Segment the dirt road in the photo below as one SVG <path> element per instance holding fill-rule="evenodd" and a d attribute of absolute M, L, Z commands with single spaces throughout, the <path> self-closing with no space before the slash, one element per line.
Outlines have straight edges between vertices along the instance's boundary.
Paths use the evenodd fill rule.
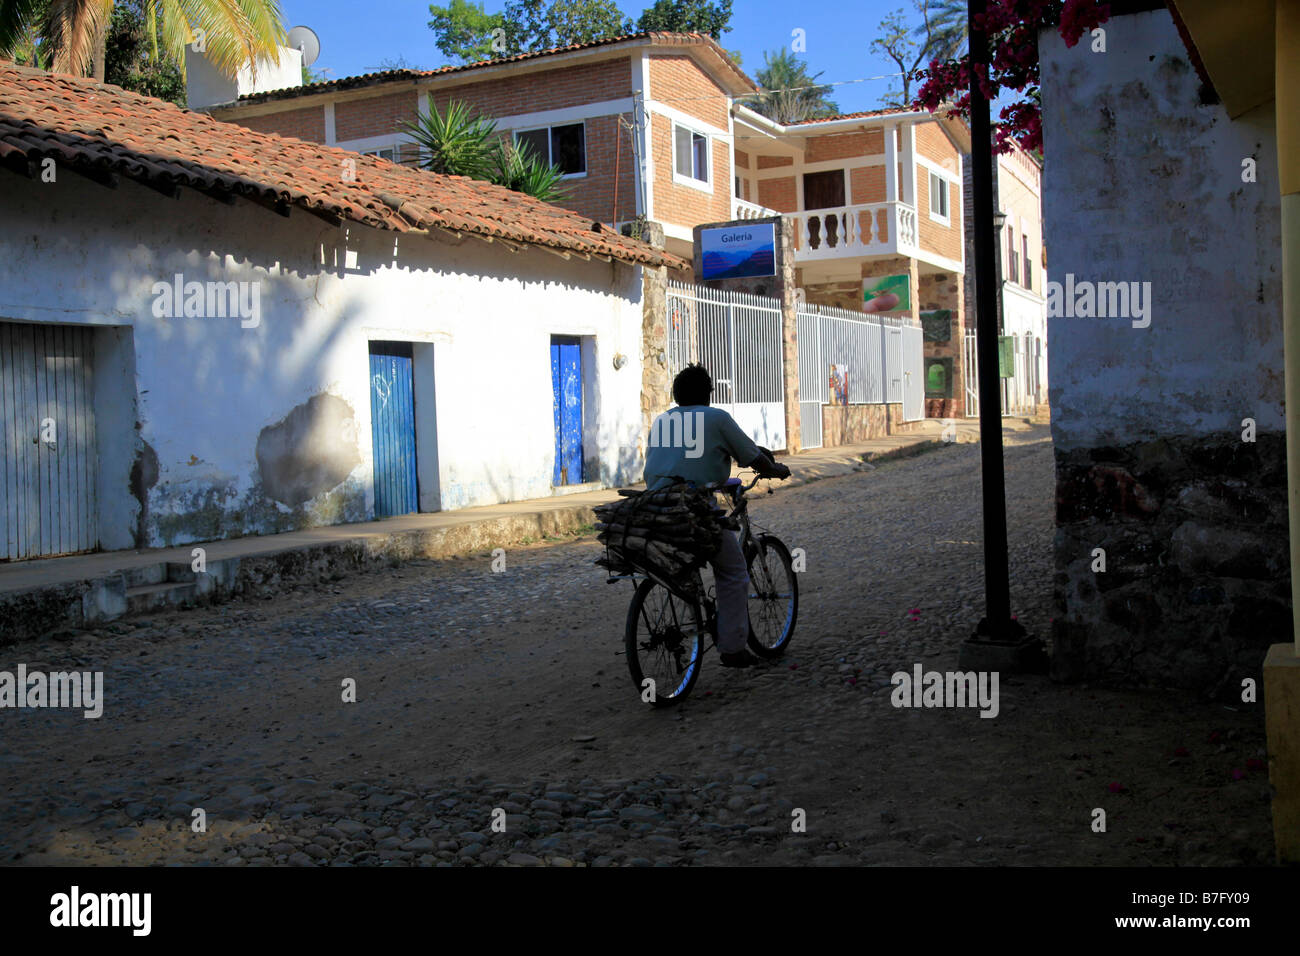
<path fill-rule="evenodd" d="M 0 861 L 93 863 L 667 865 L 738 863 L 891 864 L 1190 864 L 1267 862 L 1271 841 L 1261 710 L 1232 710 L 1176 693 L 1056 685 L 1044 677 L 1001 677 L 998 716 L 986 720 L 974 709 L 894 707 L 890 677 L 895 671 L 956 670 L 956 650 L 982 614 L 979 448 L 957 444 L 917 458 L 755 499 L 754 518 L 806 553 L 798 630 L 787 659 L 759 671 L 724 671 L 711 653 L 691 699 L 667 712 L 640 704 L 619 652 L 630 587 L 605 585 L 593 537 L 541 543 L 507 553 L 504 573 L 492 573 L 490 555 L 408 565 L 258 602 L 173 613 L 85 634 L 72 641 L 7 648 L 0 669 L 104 671 L 105 705 L 99 720 L 66 710 L 0 710 Z M 1006 451 L 1014 610 L 1031 632 L 1046 636 L 1050 611 L 1052 455 L 1045 427 L 1015 437 Z M 1106 812 L 1106 833 L 1093 832 L 1094 810 Z M 342 700 L 348 679 L 355 681 L 356 703 Z M 194 832 L 195 808 L 202 808 L 206 830 Z"/>

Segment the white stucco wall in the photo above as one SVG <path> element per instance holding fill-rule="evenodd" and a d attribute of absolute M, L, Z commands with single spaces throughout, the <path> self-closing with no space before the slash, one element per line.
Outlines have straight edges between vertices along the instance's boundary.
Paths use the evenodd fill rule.
<path fill-rule="evenodd" d="M 1231 123 L 1221 105 L 1200 105 L 1198 79 L 1166 10 L 1114 18 L 1106 27 L 1107 52 L 1093 53 L 1086 39 L 1070 50 L 1052 30 L 1040 36 L 1045 159 L 1044 214 L 1052 280 L 1150 281 L 1153 300 L 1149 328 L 1135 328 L 1127 318 L 1048 318 L 1054 439 L 1058 449 L 1140 441 L 1163 436 L 1240 432 L 1242 418 L 1253 417 L 1261 430 L 1283 428 L 1282 330 L 1275 135 L 1271 104 Z M 1258 182 L 1242 182 L 1242 160 L 1258 159 Z"/>
<path fill-rule="evenodd" d="M 243 95 L 302 86 L 302 51 L 289 47 L 279 47 L 279 59 L 258 58 L 256 72 L 247 64 L 239 69 L 235 78 L 229 78 L 219 71 L 205 54 L 195 51 L 191 44 L 185 47 L 186 68 L 187 106 L 191 109 L 202 109 L 215 104 L 232 102 Z"/>
<path fill-rule="evenodd" d="M 286 219 L 246 202 L 227 207 L 187 190 L 173 201 L 125 180 L 113 191 L 66 172 L 47 185 L 0 171 L 0 320 L 98 324 L 131 328 L 134 357 L 114 356 L 115 368 L 133 367 L 138 433 L 119 411 L 101 434 L 107 491 L 101 498 L 102 540 L 118 548 L 138 512 L 123 473 L 147 442 L 158 458 L 158 477 L 149 496 L 152 546 L 230 534 L 360 519 L 373 516 L 368 340 L 414 341 L 422 510 L 446 509 L 550 495 L 555 455 L 549 344 L 551 334 L 590 336 L 585 449 L 594 478 L 613 485 L 640 478 L 634 455 L 640 429 L 641 269 L 621 264 L 568 261 L 534 248 L 516 254 L 470 237 L 458 242 L 395 235 L 357 226 L 335 228 L 297 209 Z M 359 461 L 338 487 L 294 509 L 259 497 L 258 437 L 299 405 L 324 392 L 346 401 L 354 416 L 338 436 L 313 436 L 339 449 L 354 449 Z M 260 325 L 245 329 L 238 318 L 155 318 L 153 284 L 178 273 L 190 280 L 260 281 Z M 436 494 L 427 471 L 436 434 Z M 321 257 L 348 267 L 321 269 Z M 428 408 L 430 378 L 437 408 Z M 615 371 L 614 353 L 628 357 Z"/>

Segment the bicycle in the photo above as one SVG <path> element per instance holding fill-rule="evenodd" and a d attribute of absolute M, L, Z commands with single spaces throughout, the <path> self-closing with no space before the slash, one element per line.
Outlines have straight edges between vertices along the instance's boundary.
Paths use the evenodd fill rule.
<path fill-rule="evenodd" d="M 610 582 L 631 578 L 635 588 L 626 623 L 625 646 L 629 670 L 636 688 L 646 702 L 660 708 L 674 706 L 688 695 L 699 677 L 707 636 L 717 643 L 717 607 L 713 596 L 705 591 L 699 566 L 677 580 L 668 579 L 643 565 L 636 572 L 610 576 Z M 748 515 L 745 493 L 761 479 L 757 474 L 746 486 L 738 477 L 705 486 L 703 490 L 725 494 L 733 506 L 728 516 L 739 524 L 740 542 L 750 580 L 748 645 L 755 655 L 765 659 L 780 658 L 791 641 L 798 612 L 798 590 L 791 554 L 782 540 L 767 532 L 755 534 Z"/>

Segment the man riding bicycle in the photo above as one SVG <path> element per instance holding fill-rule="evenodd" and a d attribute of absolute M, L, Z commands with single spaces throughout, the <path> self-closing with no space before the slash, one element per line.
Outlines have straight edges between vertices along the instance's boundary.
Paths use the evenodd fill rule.
<path fill-rule="evenodd" d="M 730 476 L 732 459 L 744 467 L 752 468 L 765 478 L 789 478 L 790 468 L 775 461 L 769 451 L 756 445 L 727 412 L 709 406 L 713 385 L 708 369 L 695 362 L 676 375 L 672 389 L 677 406 L 659 416 L 651 426 L 644 475 L 648 492 L 684 480 L 698 486 L 723 482 Z M 709 560 L 715 578 L 718 625 L 717 643 L 724 667 L 748 667 L 760 661 L 745 648 L 749 631 L 748 602 L 749 582 L 746 563 L 735 534 L 724 531 L 720 548 Z"/>

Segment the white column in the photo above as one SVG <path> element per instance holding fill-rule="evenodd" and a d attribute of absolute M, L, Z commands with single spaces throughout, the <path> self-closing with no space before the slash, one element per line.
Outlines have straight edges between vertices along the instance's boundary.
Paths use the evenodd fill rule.
<path fill-rule="evenodd" d="M 916 187 L 917 166 L 916 160 L 915 128 L 912 123 L 908 123 L 900 128 L 902 140 L 902 192 L 901 201 L 906 204 L 915 208 L 917 204 Z"/>
<path fill-rule="evenodd" d="M 892 125 L 885 125 L 884 130 L 884 149 L 886 202 L 896 202 L 899 198 L 898 192 L 899 186 L 897 172 L 898 157 L 896 127 Z"/>

